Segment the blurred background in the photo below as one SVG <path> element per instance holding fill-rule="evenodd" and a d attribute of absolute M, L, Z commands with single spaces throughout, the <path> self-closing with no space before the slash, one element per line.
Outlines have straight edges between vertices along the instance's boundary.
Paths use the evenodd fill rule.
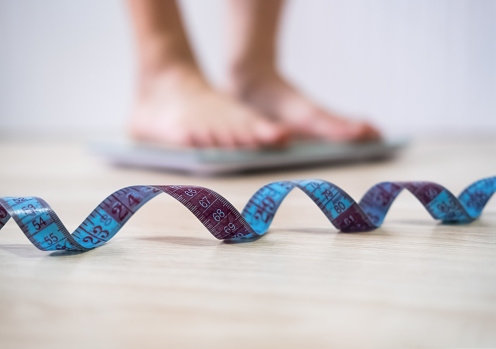
<path fill-rule="evenodd" d="M 281 30 L 280 51 L 280 67 L 300 87 L 327 107 L 369 118 L 389 133 L 436 134 L 493 134 L 496 129 L 496 0 L 374 0 L 293 0 L 288 2 Z M 135 50 L 126 3 L 119 0 L 51 1 L 17 0 L 0 0 L 0 136 L 8 138 L 25 136 L 52 137 L 96 136 L 108 133 L 117 134 L 123 131 L 133 97 L 135 73 Z M 225 68 L 226 25 L 225 0 L 187 0 L 181 2 L 193 44 L 205 71 L 213 82 L 221 83 Z"/>

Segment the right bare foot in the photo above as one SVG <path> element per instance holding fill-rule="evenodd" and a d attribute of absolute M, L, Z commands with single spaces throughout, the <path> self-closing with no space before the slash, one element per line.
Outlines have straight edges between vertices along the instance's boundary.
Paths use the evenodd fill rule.
<path fill-rule="evenodd" d="M 327 110 L 311 100 L 276 72 L 269 70 L 247 69 L 239 74 L 233 74 L 228 91 L 235 97 L 261 113 L 270 115 L 276 120 L 284 124 L 295 138 L 316 139 L 332 142 L 359 142 L 376 141 L 381 138 L 380 132 L 367 122 L 353 120 Z"/>
<path fill-rule="evenodd" d="M 257 112 L 227 96 L 213 90 L 198 71 L 194 68 L 184 67 L 178 67 L 151 75 L 142 81 L 129 126 L 130 135 L 136 140 L 156 143 L 173 146 L 188 147 L 253 148 L 267 146 L 281 146 L 287 142 L 288 134 L 284 128 L 272 122 Z"/>

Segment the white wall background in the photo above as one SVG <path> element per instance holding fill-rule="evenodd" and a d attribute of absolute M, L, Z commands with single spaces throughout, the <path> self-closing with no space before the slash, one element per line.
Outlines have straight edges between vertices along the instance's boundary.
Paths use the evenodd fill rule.
<path fill-rule="evenodd" d="M 496 0 L 293 0 L 288 3 L 282 30 L 280 63 L 284 72 L 311 95 L 328 107 L 360 115 L 367 115 L 377 124 L 392 132 L 423 131 L 496 132 Z M 93 134 L 122 129 L 132 100 L 135 62 L 133 39 L 125 4 L 119 0 L 0 0 L 0 134 L 11 136 L 57 132 Z M 222 81 L 225 60 L 225 0 L 187 0 L 182 3 L 193 42 L 207 75 L 216 82 Z"/>

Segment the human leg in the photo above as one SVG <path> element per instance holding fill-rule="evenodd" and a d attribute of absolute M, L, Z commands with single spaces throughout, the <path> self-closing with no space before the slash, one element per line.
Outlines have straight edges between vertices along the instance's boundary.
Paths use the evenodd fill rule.
<path fill-rule="evenodd" d="M 176 0 L 129 0 L 130 10 L 134 26 L 138 49 L 138 91 L 129 126 L 131 136 L 138 140 L 165 144 L 175 146 L 218 147 L 254 147 L 266 145 L 276 145 L 284 143 L 287 135 L 284 129 L 270 121 L 259 112 L 240 103 L 231 97 L 216 91 L 211 87 L 200 71 L 187 37 Z"/>
<path fill-rule="evenodd" d="M 305 95 L 283 77 L 277 70 L 277 33 L 280 16 L 284 4 L 284 0 L 228 0 L 230 19 L 228 91 L 239 99 L 263 113 L 285 123 L 294 135 L 313 138 L 320 138 L 333 141 L 358 141 L 379 139 L 379 132 L 368 123 L 348 119 L 324 109 Z"/>

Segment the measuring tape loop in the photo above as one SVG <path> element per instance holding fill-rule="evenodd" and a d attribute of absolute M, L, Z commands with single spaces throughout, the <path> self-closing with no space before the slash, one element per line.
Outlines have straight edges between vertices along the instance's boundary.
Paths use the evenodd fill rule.
<path fill-rule="evenodd" d="M 467 187 L 457 198 L 441 185 L 430 182 L 382 182 L 371 187 L 357 204 L 344 190 L 327 181 L 315 179 L 273 182 L 259 189 L 250 199 L 240 214 L 229 201 L 214 191 L 203 187 L 187 185 L 145 186 L 131 186 L 116 191 L 100 203 L 71 235 L 56 214 L 43 199 L 35 197 L 8 197 L 0 198 L 0 230 L 12 216 L 29 240 L 38 248 L 45 251 L 60 250 L 88 250 L 102 245 L 111 239 L 134 214 L 148 201 L 161 193 L 166 193 L 182 203 L 218 239 L 229 240 L 256 238 L 266 233 L 282 201 L 294 188 L 298 188 L 308 195 L 337 229 L 344 232 L 364 232 L 378 228 L 382 223 L 392 203 L 403 189 L 408 190 L 419 200 L 433 218 L 448 223 L 468 223 L 479 217 L 484 207 L 496 190 L 496 176 L 479 180 Z"/>

